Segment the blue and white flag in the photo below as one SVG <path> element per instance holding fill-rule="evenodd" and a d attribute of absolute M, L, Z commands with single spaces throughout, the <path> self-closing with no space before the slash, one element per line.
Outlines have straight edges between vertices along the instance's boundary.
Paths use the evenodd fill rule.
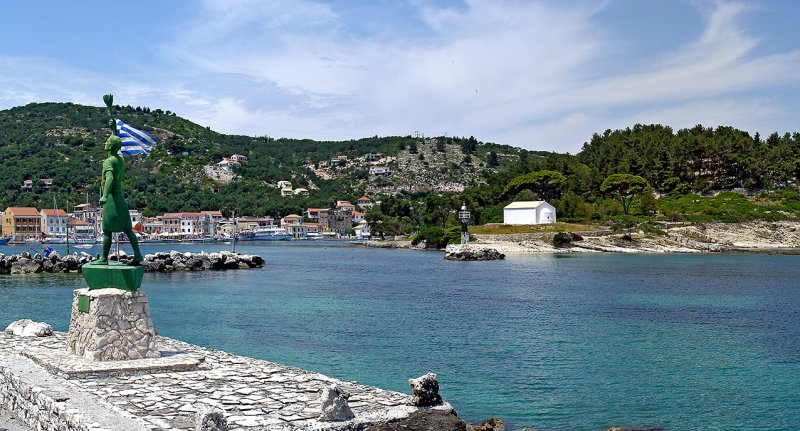
<path fill-rule="evenodd" d="M 118 134 L 121 139 L 122 143 L 121 153 L 124 155 L 141 154 L 147 156 L 150 154 L 152 146 L 158 142 L 156 138 L 144 131 L 138 130 L 118 119 L 116 119 L 116 126 Z"/>

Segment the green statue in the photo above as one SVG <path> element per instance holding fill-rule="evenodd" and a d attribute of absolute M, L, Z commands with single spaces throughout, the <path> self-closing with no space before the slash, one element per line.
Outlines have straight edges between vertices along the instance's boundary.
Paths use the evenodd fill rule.
<path fill-rule="evenodd" d="M 108 264 L 108 256 L 112 242 L 112 232 L 124 232 L 129 239 L 134 252 L 133 266 L 139 264 L 143 259 L 139 247 L 137 238 L 132 229 L 132 225 L 128 206 L 122 194 L 121 185 L 125 167 L 124 160 L 121 153 L 122 141 L 116 134 L 116 127 L 112 126 L 115 134 L 107 139 L 104 149 L 108 154 L 108 158 L 102 163 L 102 180 L 101 184 L 102 192 L 100 203 L 102 207 L 103 250 L 102 256 L 98 263 L 103 264 Z M 108 106 L 113 121 L 112 102 L 111 95 L 104 96 L 104 100 Z"/>

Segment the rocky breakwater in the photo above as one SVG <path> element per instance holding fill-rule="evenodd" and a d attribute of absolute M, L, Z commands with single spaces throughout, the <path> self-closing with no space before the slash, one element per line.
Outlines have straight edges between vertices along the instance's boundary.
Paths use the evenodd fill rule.
<path fill-rule="evenodd" d="M 168 253 L 162 252 L 146 255 L 141 264 L 145 271 L 156 271 L 160 272 L 173 271 L 246 269 L 262 267 L 266 263 L 261 256 L 229 252 L 209 253 L 204 252 L 196 253 L 187 252 L 181 253 L 174 250 Z M 61 256 L 56 252 L 52 252 L 46 257 L 39 253 L 21 252 L 23 253 L 10 255 L 0 254 L 0 274 L 67 273 L 80 273 L 83 265 L 94 260 L 92 256 L 84 252 Z M 121 262 L 127 264 L 132 263 L 133 257 L 120 250 L 119 255 L 113 253 L 109 255 L 109 260 Z"/>
<path fill-rule="evenodd" d="M 85 252 L 61 256 L 56 252 L 51 253 L 46 257 L 39 253 L 23 252 L 19 254 L 6 255 L 0 253 L 0 274 L 22 274 L 48 272 L 51 273 L 58 273 L 79 272 L 82 265 L 92 260 L 91 256 Z"/>
<path fill-rule="evenodd" d="M 161 272 L 172 271 L 213 270 L 244 269 L 263 267 L 265 262 L 261 256 L 228 252 L 210 253 L 203 252 L 197 253 L 186 252 L 182 253 L 173 250 L 169 253 L 163 252 L 146 255 L 141 264 L 146 271 L 157 271 Z M 132 262 L 132 256 L 124 256 L 119 260 L 124 263 Z"/>
<path fill-rule="evenodd" d="M 467 261 L 488 260 L 495 260 L 504 259 L 505 255 L 492 248 L 480 247 L 472 247 L 457 245 L 447 245 L 446 252 L 444 259 L 449 260 L 463 260 Z"/>

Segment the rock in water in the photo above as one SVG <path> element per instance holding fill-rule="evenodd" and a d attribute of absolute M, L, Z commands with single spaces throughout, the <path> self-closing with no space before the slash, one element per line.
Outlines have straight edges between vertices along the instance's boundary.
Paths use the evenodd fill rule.
<path fill-rule="evenodd" d="M 227 420 L 224 416 L 221 410 L 210 406 L 206 406 L 198 410 L 195 417 L 195 431 L 227 431 L 228 427 Z"/>
<path fill-rule="evenodd" d="M 409 383 L 413 395 L 410 404 L 419 407 L 437 405 L 443 402 L 441 397 L 439 394 L 439 386 L 436 374 L 432 373 L 427 374 L 415 379 L 409 379 Z"/>
<path fill-rule="evenodd" d="M 505 255 L 494 249 L 488 248 L 480 248 L 460 247 L 458 248 L 448 249 L 444 258 L 448 260 L 463 260 L 467 261 L 488 260 L 495 260 L 504 259 Z"/>
<path fill-rule="evenodd" d="M 356 417 L 348 405 L 349 393 L 341 389 L 337 385 L 333 384 L 323 390 L 321 396 L 322 410 L 318 420 L 323 421 L 344 421 Z"/>

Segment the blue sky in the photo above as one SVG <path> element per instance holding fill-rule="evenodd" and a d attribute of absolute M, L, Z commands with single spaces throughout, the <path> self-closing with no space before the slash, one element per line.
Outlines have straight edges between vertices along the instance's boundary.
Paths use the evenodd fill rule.
<path fill-rule="evenodd" d="M 464 136 L 531 149 L 577 153 L 593 133 L 645 123 L 661 123 L 675 128 L 728 125 L 763 135 L 799 131 L 800 85 L 800 31 L 794 21 L 800 16 L 800 1 L 609 0 L 605 1 L 408 0 L 334 1 L 291 0 L 283 1 L 234 0 L 162 1 L 0 2 L 0 109 L 42 101 L 62 101 L 101 106 L 103 94 L 112 92 L 118 104 L 166 109 L 223 133 L 337 140 L 374 136 L 414 134 Z"/>

